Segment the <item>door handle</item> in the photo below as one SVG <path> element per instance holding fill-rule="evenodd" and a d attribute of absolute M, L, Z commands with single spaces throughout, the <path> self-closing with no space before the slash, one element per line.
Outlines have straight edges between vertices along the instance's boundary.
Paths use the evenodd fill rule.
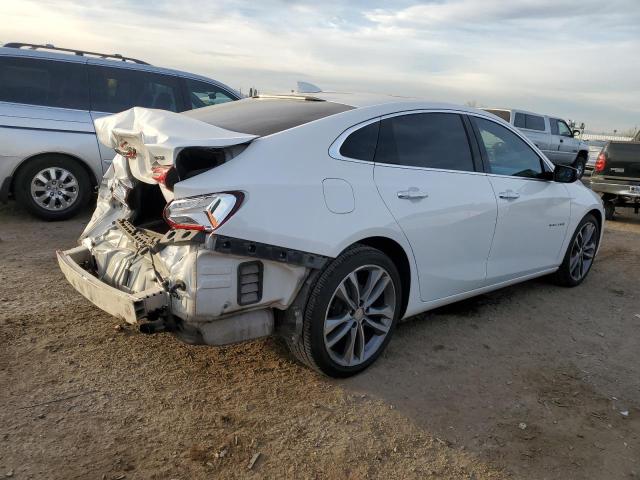
<path fill-rule="evenodd" d="M 503 199 L 511 200 L 516 199 L 520 197 L 520 194 L 511 190 L 507 190 L 507 191 L 499 193 L 499 197 Z"/>
<path fill-rule="evenodd" d="M 398 191 L 397 194 L 398 198 L 403 199 L 420 199 L 428 197 L 428 194 L 415 187 L 411 187 L 407 190 L 403 191 Z"/>
<path fill-rule="evenodd" d="M 565 141 L 562 139 L 560 139 L 559 142 L 562 143 Z"/>

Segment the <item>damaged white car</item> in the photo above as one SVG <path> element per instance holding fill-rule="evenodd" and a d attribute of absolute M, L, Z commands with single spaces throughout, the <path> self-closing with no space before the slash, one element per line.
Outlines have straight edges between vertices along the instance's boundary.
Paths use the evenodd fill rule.
<path fill-rule="evenodd" d="M 277 334 L 284 337 L 297 358 L 311 367 L 331 376 L 347 376 L 365 369 L 382 353 L 400 319 L 461 299 L 550 273 L 565 286 L 579 285 L 588 274 L 600 242 L 604 216 L 600 200 L 577 180 L 574 168 L 552 165 L 530 141 L 508 124 L 487 113 L 474 109 L 399 98 L 367 95 L 318 93 L 309 95 L 252 98 L 180 114 L 156 110 L 136 108 L 95 121 L 99 140 L 118 152 L 100 188 L 97 207 L 76 248 L 58 253 L 59 264 L 69 282 L 96 306 L 150 333 L 167 331 L 190 343 L 221 345 Z"/>

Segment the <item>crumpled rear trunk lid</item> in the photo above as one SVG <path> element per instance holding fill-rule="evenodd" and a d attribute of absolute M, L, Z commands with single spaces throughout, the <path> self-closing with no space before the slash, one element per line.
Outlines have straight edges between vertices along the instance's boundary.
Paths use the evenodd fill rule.
<path fill-rule="evenodd" d="M 183 149 L 191 147 L 226 148 L 249 143 L 258 136 L 230 131 L 181 114 L 162 110 L 135 107 L 119 113 L 95 120 L 96 133 L 100 142 L 113 149 L 128 160 L 131 173 L 137 180 L 150 184 L 158 183 L 153 177 L 153 167 L 173 166 L 178 156 Z"/>

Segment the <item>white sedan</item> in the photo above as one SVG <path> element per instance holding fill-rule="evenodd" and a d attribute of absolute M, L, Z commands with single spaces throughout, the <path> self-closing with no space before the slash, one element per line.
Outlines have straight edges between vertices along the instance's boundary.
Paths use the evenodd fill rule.
<path fill-rule="evenodd" d="M 476 109 L 403 98 L 353 94 L 319 93 L 312 96 L 297 95 L 257 97 L 180 114 L 138 107 L 95 122 L 100 141 L 118 152 L 100 190 L 97 208 L 77 247 L 58 254 L 60 266 L 70 283 L 97 306 L 151 334 L 168 330 L 187 342 L 220 345 L 272 335 L 283 335 L 297 359 L 330 376 L 348 376 L 363 370 L 380 356 L 400 319 L 446 304 L 547 274 L 563 286 L 577 286 L 587 277 L 600 243 L 604 217 L 601 201 L 578 181 L 572 167 L 554 165 L 519 131 L 494 116 Z"/>

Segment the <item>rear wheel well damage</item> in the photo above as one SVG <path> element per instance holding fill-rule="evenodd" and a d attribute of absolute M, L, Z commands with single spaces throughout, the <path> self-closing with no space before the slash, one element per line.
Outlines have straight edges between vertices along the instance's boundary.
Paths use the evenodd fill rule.
<path fill-rule="evenodd" d="M 14 194 L 15 184 L 20 172 L 30 164 L 31 162 L 41 158 L 51 157 L 66 158 L 76 162 L 85 170 L 91 182 L 92 187 L 96 187 L 98 184 L 98 180 L 93 171 L 85 161 L 78 157 L 67 153 L 53 152 L 46 152 L 33 155 L 22 160 L 21 162 L 12 174 L 12 180 L 9 189 L 10 194 Z"/>

